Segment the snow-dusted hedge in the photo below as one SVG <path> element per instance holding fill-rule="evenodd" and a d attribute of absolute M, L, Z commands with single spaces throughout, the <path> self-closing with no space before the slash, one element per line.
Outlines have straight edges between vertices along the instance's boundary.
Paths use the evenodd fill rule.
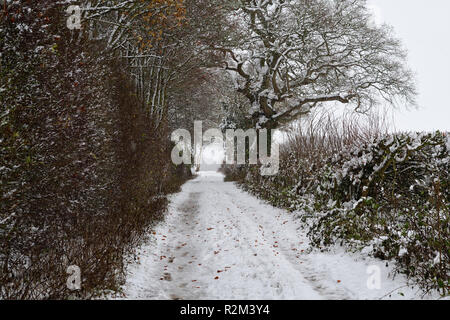
<path fill-rule="evenodd" d="M 156 130 L 137 98 L 132 94 L 134 90 L 111 57 L 96 55 L 98 43 L 92 43 L 78 33 L 66 29 L 66 5 L 54 0 L 8 2 L 8 12 L 0 12 L 0 256 L 0 299 L 16 299 L 65 298 L 75 294 L 88 297 L 105 288 L 115 288 L 123 267 L 123 258 L 146 233 L 148 227 L 161 216 L 166 204 L 165 194 L 177 188 L 185 178 L 171 165 L 167 131 Z M 68 275 L 66 271 L 71 264 L 81 268 L 82 291 L 77 293 L 69 291 L 66 285 Z"/>
<path fill-rule="evenodd" d="M 255 167 L 244 167 L 228 169 L 246 189 L 278 206 L 303 213 L 307 217 L 312 217 L 309 234 L 313 245 L 323 248 L 336 243 L 340 243 L 357 248 L 370 248 L 373 255 L 382 259 L 395 259 L 399 270 L 417 281 L 425 290 L 438 289 L 443 293 L 448 293 L 450 272 L 450 227 L 449 223 L 450 199 L 450 144 L 446 134 L 438 132 L 433 134 L 402 134 L 388 135 L 366 143 L 350 146 L 330 158 L 314 157 L 315 161 L 299 157 L 286 149 L 282 154 L 279 175 L 272 177 L 261 177 Z"/>

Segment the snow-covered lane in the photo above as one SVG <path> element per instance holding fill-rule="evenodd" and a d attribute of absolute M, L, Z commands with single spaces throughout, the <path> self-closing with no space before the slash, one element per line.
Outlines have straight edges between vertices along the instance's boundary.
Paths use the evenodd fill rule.
<path fill-rule="evenodd" d="M 395 298 L 414 298 L 417 292 L 409 288 L 400 295 L 394 290 L 404 282 L 388 280 L 388 268 L 377 262 L 383 270 L 382 281 L 384 285 L 381 290 L 368 290 L 366 267 L 376 262 L 368 260 L 359 261 L 348 254 L 307 254 L 308 242 L 305 233 L 301 228 L 301 222 L 288 212 L 270 206 L 240 190 L 232 183 L 223 182 L 223 175 L 215 172 L 201 172 L 197 178 L 185 184 L 180 193 L 172 196 L 166 220 L 155 228 L 152 239 L 140 249 L 138 262 L 130 265 L 123 290 L 125 298 L 138 299 L 256 299 L 335 299 L 378 298 L 393 290 Z"/>

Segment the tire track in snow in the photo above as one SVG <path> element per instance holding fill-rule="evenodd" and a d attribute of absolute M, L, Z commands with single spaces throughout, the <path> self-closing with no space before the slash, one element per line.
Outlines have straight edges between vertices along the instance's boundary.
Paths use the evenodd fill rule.
<path fill-rule="evenodd" d="M 156 228 L 154 234 L 154 241 L 148 244 L 140 264 L 133 266 L 124 288 L 125 296 L 137 299 L 232 299 L 344 299 L 349 297 L 345 291 L 329 285 L 329 281 L 320 281 L 326 278 L 325 274 L 315 273 L 313 265 L 309 266 L 309 262 L 302 250 L 306 250 L 306 236 L 298 228 L 293 218 L 285 211 L 270 206 L 238 189 L 233 183 L 223 182 L 223 175 L 216 173 L 201 173 L 196 179 L 186 183 L 179 194 L 173 196 L 165 221 Z"/>
<path fill-rule="evenodd" d="M 248 215 L 251 224 L 257 223 L 256 219 L 265 226 L 270 229 L 278 225 L 279 229 L 292 229 L 285 232 L 282 230 L 275 230 L 271 236 L 277 249 L 275 250 L 280 256 L 280 263 L 289 264 L 300 273 L 303 278 L 307 280 L 314 289 L 327 299 L 352 299 L 353 294 L 338 284 L 333 285 L 333 280 L 329 278 L 325 272 L 318 272 L 305 253 L 308 241 L 303 231 L 296 227 L 292 228 L 292 223 L 291 219 L 285 211 L 274 209 L 271 216 L 267 217 L 260 215 Z M 256 211 L 252 203 L 248 204 L 245 203 L 236 205 L 246 212 Z M 254 202 L 259 206 L 270 206 L 262 204 L 259 200 Z M 230 198 L 235 203 L 235 198 L 230 193 Z M 298 248 L 299 246 L 304 248 L 303 250 Z"/>

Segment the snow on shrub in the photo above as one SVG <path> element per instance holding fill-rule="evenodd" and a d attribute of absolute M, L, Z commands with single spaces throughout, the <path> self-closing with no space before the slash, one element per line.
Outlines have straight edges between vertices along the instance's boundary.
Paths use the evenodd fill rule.
<path fill-rule="evenodd" d="M 166 129 L 156 129 L 140 101 L 132 94 L 135 90 L 117 62 L 109 56 L 97 54 L 100 44 L 89 42 L 84 35 L 70 32 L 66 27 L 65 3 L 50 0 L 8 2 L 9 11 L 0 13 L 0 299 L 64 299 L 72 296 L 91 297 L 103 290 L 117 288 L 124 270 L 124 258 L 146 235 L 149 227 L 162 216 L 167 200 L 164 195 L 175 190 L 184 182 L 185 176 L 176 170 L 169 159 L 172 147 L 168 142 Z M 81 292 L 72 292 L 66 287 L 67 269 L 71 264 L 81 268 Z"/>
<path fill-rule="evenodd" d="M 437 132 L 432 134 L 395 134 L 387 135 L 362 143 L 360 141 L 327 158 L 316 157 L 314 161 L 298 155 L 285 148 L 281 155 L 280 174 L 272 177 L 261 177 L 254 166 L 245 166 L 227 171 L 239 171 L 238 180 L 244 189 L 267 200 L 274 205 L 294 211 L 299 210 L 304 217 L 313 217 L 309 221 L 311 225 L 309 233 L 312 245 L 323 249 L 338 242 L 357 249 L 370 248 L 374 256 L 388 260 L 395 259 L 397 263 L 397 270 L 406 274 L 417 282 L 426 290 L 437 289 L 445 295 L 449 290 L 450 261 L 449 224 L 450 196 L 450 162 L 448 137 L 445 133 Z"/>
<path fill-rule="evenodd" d="M 372 246 L 374 256 L 384 259 L 395 259 L 398 263 L 398 270 L 414 278 L 426 289 L 438 288 L 444 293 L 448 292 L 450 267 L 449 222 L 449 211 L 450 207 L 449 186 L 450 159 L 446 135 L 438 132 L 434 134 L 404 134 L 390 135 L 372 143 L 344 151 L 334 157 L 323 169 L 320 176 L 321 180 L 316 192 L 316 198 L 324 215 L 317 220 L 310 232 L 314 245 L 320 246 L 332 244 L 338 239 L 357 246 Z"/>

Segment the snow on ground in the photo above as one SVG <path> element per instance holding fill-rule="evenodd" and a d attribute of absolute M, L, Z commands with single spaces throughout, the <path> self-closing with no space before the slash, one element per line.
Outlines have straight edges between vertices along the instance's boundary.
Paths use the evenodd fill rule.
<path fill-rule="evenodd" d="M 340 249 L 324 253 L 316 252 L 308 253 L 308 241 L 300 220 L 286 211 L 275 208 L 240 190 L 232 183 L 223 182 L 223 175 L 215 172 L 201 172 L 197 178 L 184 184 L 181 192 L 172 196 L 165 222 L 156 227 L 151 239 L 139 249 L 139 261 L 129 265 L 122 298 L 129 299 L 187 299 L 191 300 L 214 299 L 371 299 L 410 299 L 421 298 L 420 290 L 405 286 L 407 281 L 402 275 L 392 278 L 392 267 L 380 260 L 366 257 L 361 253 L 355 254 L 347 253 Z M 367 283 L 374 264 L 380 268 L 380 289 L 369 289 Z"/>

